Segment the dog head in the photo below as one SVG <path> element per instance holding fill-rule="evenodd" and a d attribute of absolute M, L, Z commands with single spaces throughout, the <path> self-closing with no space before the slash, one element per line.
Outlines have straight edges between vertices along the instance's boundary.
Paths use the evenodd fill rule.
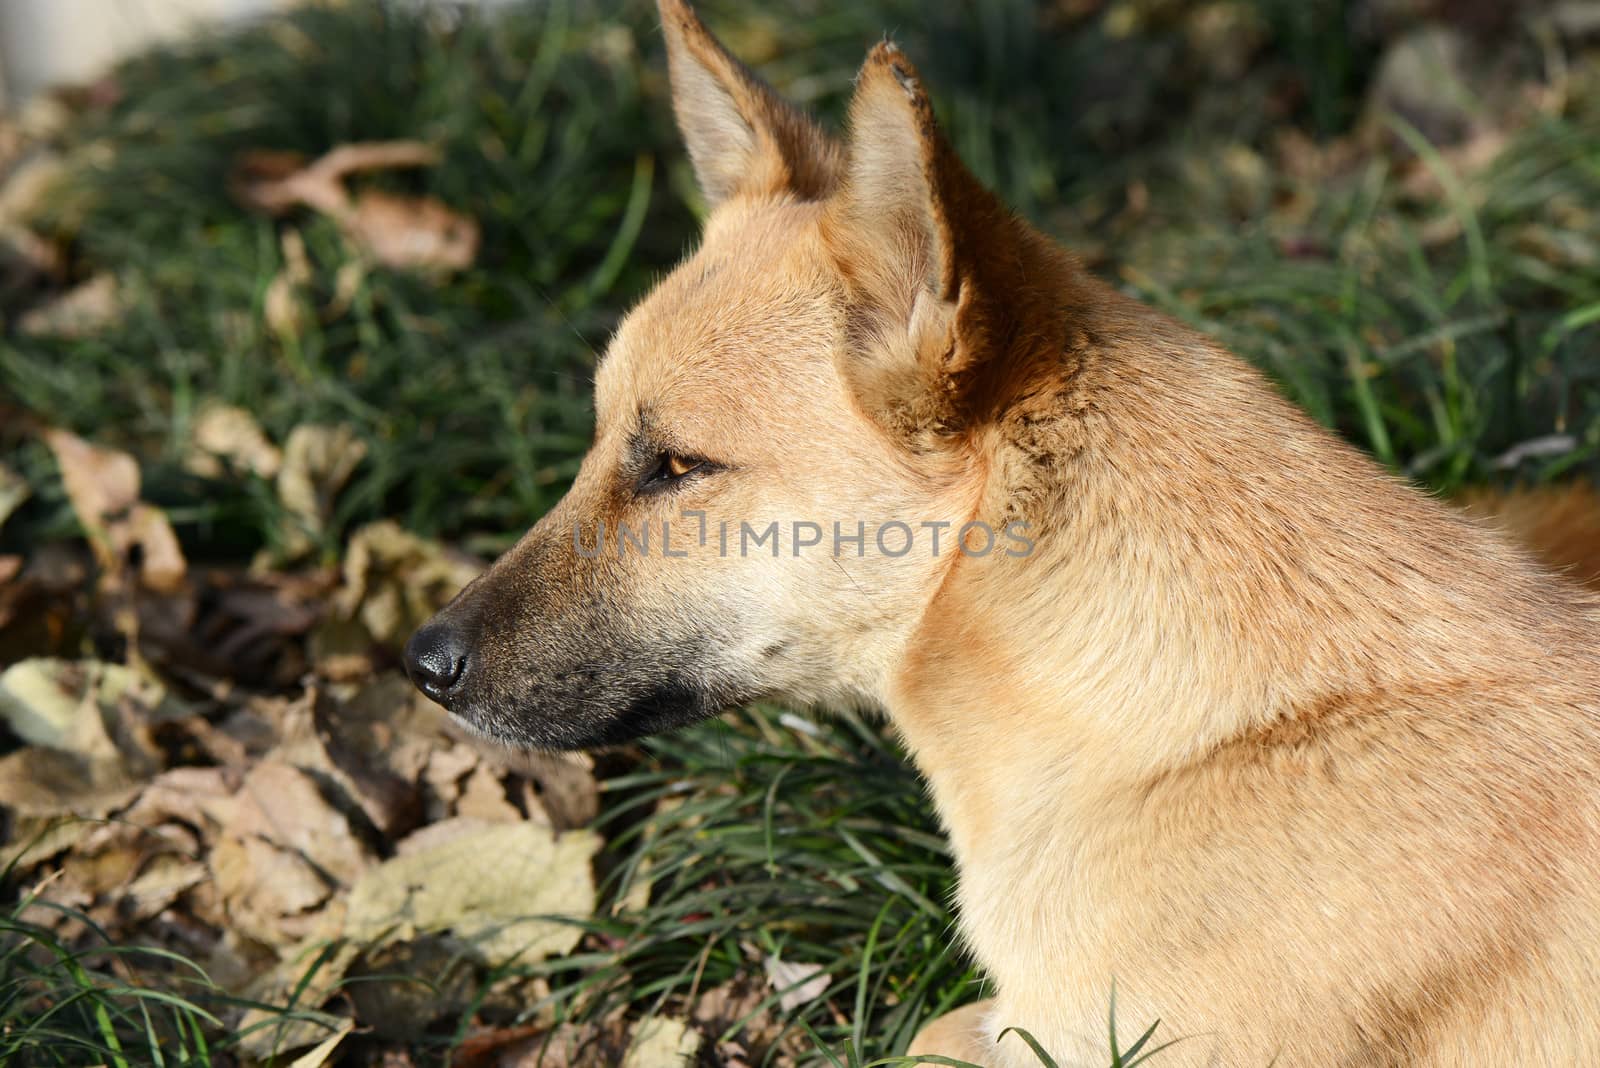
<path fill-rule="evenodd" d="M 596 439 L 566 497 L 507 553 L 410 639 L 405 660 L 416 684 L 475 730 L 514 745 L 565 749 L 612 743 L 687 723 L 760 697 L 829 704 L 877 702 L 902 648 L 952 567 L 1023 549 L 1025 535 L 974 521 L 987 483 L 986 430 L 1030 388 L 1025 363 L 999 358 L 1023 336 L 1016 311 L 1046 245 L 1000 206 L 958 162 L 940 133 L 917 74 L 893 45 L 878 45 L 863 66 L 851 106 L 848 144 L 841 145 L 732 58 L 681 0 L 661 0 L 676 114 L 709 212 L 700 246 L 622 321 L 596 370 Z"/>

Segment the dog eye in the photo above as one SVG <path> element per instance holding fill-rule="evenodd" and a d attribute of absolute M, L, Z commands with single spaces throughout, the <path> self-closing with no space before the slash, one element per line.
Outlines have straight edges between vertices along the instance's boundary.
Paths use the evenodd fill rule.
<path fill-rule="evenodd" d="M 708 462 L 697 458 L 670 453 L 662 453 L 642 477 L 638 488 L 640 492 L 668 489 L 678 482 L 701 470 L 710 469 Z"/>
<path fill-rule="evenodd" d="M 669 454 L 663 457 L 661 468 L 664 475 L 671 478 L 681 478 L 703 466 L 703 461 L 696 460 L 675 455 Z"/>

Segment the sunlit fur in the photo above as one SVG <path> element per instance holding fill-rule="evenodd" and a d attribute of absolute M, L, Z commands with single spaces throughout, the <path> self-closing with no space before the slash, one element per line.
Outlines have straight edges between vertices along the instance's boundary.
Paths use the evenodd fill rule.
<path fill-rule="evenodd" d="M 1593 598 L 1493 530 L 1407 485 L 1305 417 L 1239 358 L 1084 273 L 1067 254 L 1005 211 L 968 174 L 943 140 L 914 69 L 892 45 L 875 48 L 859 76 L 847 141 L 840 147 L 727 56 L 680 0 L 661 0 L 680 122 L 711 209 L 701 246 L 623 322 L 597 374 L 597 439 L 569 497 L 465 596 L 497 623 L 483 627 L 481 727 L 510 738 L 583 737 L 585 718 L 624 715 L 598 700 L 567 712 L 552 698 L 577 670 L 629 660 L 643 687 L 660 672 L 704 681 L 704 693 L 882 707 L 925 775 L 958 860 L 961 934 L 999 995 L 930 1028 L 912 1048 L 998 1067 L 1037 1063 L 1008 1026 L 1026 1027 L 1066 1066 L 1107 1064 L 1107 1009 L 1115 983 L 1120 1034 L 1183 1038 L 1156 1065 L 1526 1066 L 1600 1064 L 1600 632 Z M 666 519 L 687 508 L 738 518 L 1028 522 L 1037 549 L 1026 557 L 801 555 L 581 561 L 562 546 L 574 521 Z M 666 497 L 631 495 L 630 444 L 645 418 L 681 451 L 721 465 Z"/>

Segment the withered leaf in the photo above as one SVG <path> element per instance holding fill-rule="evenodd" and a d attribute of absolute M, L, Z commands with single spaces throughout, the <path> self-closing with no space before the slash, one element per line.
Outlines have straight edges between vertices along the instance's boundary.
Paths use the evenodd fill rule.
<path fill-rule="evenodd" d="M 701 1035 L 681 1022 L 668 1016 L 645 1016 L 635 1025 L 632 1040 L 622 1062 L 622 1068 L 684 1068 L 695 1064 L 701 1043 Z"/>
<path fill-rule="evenodd" d="M 103 529 L 112 518 L 126 513 L 140 498 L 140 473 L 136 461 L 126 453 L 92 445 L 68 431 L 54 429 L 46 432 L 44 436 L 58 463 L 69 500 L 81 524 L 87 529 Z"/>
<path fill-rule="evenodd" d="M 359 947 L 348 942 L 332 941 L 323 935 L 310 937 L 286 953 L 281 961 L 245 987 L 245 996 L 268 1006 L 292 1005 L 303 1012 L 315 1012 L 338 990 L 351 963 L 358 957 Z M 320 1020 L 302 1015 L 286 1015 L 277 1009 L 251 1009 L 245 1013 L 239 1024 L 240 1050 L 257 1062 L 279 1054 L 330 1041 L 336 1035 L 341 1037 L 347 1030 L 348 1021 L 324 1017 Z"/>
<path fill-rule="evenodd" d="M 316 781 L 300 768 L 269 758 L 256 765 L 245 778 L 210 858 L 218 889 L 231 916 L 245 932 L 267 944 L 283 945 L 301 941 L 316 922 L 310 914 L 329 900 L 342 886 L 348 886 L 373 859 L 364 841 L 354 833 L 347 818 L 325 799 Z"/>
<path fill-rule="evenodd" d="M 379 263 L 387 267 L 424 271 L 459 271 L 471 266 L 477 255 L 481 237 L 479 225 L 475 219 L 451 209 L 433 197 L 402 197 L 376 190 L 368 190 L 357 196 L 352 212 L 345 217 L 346 230 L 353 241 L 363 248 Z"/>
<path fill-rule="evenodd" d="M 62 816 L 101 817 L 126 805 L 138 793 L 138 784 L 130 779 L 117 761 L 91 761 L 74 753 L 42 747 L 25 747 L 0 757 L 0 804 L 10 808 L 19 816 L 50 817 Z"/>
<path fill-rule="evenodd" d="M 119 897 L 125 916 L 132 921 L 148 919 L 166 910 L 186 891 L 211 876 L 206 864 L 171 854 L 164 854 L 154 858 L 123 890 Z"/>
<path fill-rule="evenodd" d="M 441 545 L 407 532 L 393 521 L 383 520 L 363 526 L 350 537 L 343 566 L 341 586 L 333 601 L 344 619 L 358 619 L 372 636 L 381 641 L 402 641 L 412 630 L 440 608 L 483 570 L 483 563 L 447 550 Z"/>
<path fill-rule="evenodd" d="M 125 676 L 128 670 L 113 665 L 40 658 L 19 661 L 0 674 L 0 716 L 16 735 L 29 744 L 72 752 L 92 761 L 117 762 L 120 755 L 104 725 L 103 705 L 127 685 L 121 678 L 113 680 L 106 676 Z"/>
<path fill-rule="evenodd" d="M 154 506 L 141 502 L 130 510 L 126 522 L 112 526 L 113 535 L 123 560 L 129 559 L 129 550 L 136 545 L 140 550 L 139 579 L 144 586 L 158 593 L 172 594 L 182 589 L 187 567 L 186 561 L 175 533 L 165 514 Z"/>
<path fill-rule="evenodd" d="M 187 567 L 176 536 L 163 512 L 139 500 L 140 474 L 136 461 L 126 453 L 93 445 L 65 430 L 51 429 L 44 436 L 59 465 L 67 495 L 103 569 L 112 580 L 121 581 L 137 547 L 141 561 L 139 576 L 144 585 L 158 592 L 173 593 L 181 586 Z"/>
<path fill-rule="evenodd" d="M 589 825 L 599 812 L 599 788 L 594 776 L 592 757 L 585 753 L 558 754 L 528 753 L 509 758 L 509 763 L 536 786 L 539 805 L 558 830 Z"/>
<path fill-rule="evenodd" d="M 9 843 L 0 850 L 0 871 L 26 872 L 33 867 L 62 853 L 80 841 L 89 831 L 91 824 L 82 820 L 51 817 L 21 817 L 14 821 L 10 831 Z"/>
<path fill-rule="evenodd" d="M 795 1011 L 822 996 L 831 984 L 833 978 L 818 964 L 783 961 L 778 955 L 768 955 L 764 961 L 764 967 L 770 986 L 778 993 L 781 1006 L 787 1011 Z"/>
<path fill-rule="evenodd" d="M 349 894 L 345 935 L 359 941 L 414 938 L 418 933 L 451 930 L 491 967 L 519 960 L 526 962 L 571 951 L 581 934 L 577 926 L 546 917 L 588 918 L 594 908 L 594 884 L 589 862 L 601 843 L 591 831 L 572 831 L 558 836 L 546 827 L 524 822 L 496 824 L 464 833 L 426 848 L 406 851 L 363 874 Z"/>
<path fill-rule="evenodd" d="M 291 339 L 301 334 L 310 318 L 310 311 L 304 291 L 314 277 L 303 239 L 297 231 L 289 230 L 282 237 L 281 242 L 284 259 L 284 265 L 269 283 L 263 298 L 263 317 L 269 329 L 281 339 Z"/>
<path fill-rule="evenodd" d="M 456 812 L 461 818 L 478 820 L 486 822 L 516 822 L 522 820 L 522 814 L 507 798 L 506 791 L 499 777 L 487 767 L 479 765 L 468 777 L 463 785 L 461 795 L 456 804 Z"/>
<path fill-rule="evenodd" d="M 222 827 L 232 820 L 236 804 L 234 796 L 241 778 L 236 769 L 224 767 L 176 767 L 165 771 L 149 782 L 140 793 L 136 802 L 122 815 L 122 819 L 136 826 L 147 827 L 176 822 L 192 828 L 205 839 L 213 838 Z"/>
<path fill-rule="evenodd" d="M 31 489 L 27 482 L 21 475 L 5 464 L 0 463 L 0 526 L 3 526 L 6 521 L 30 495 Z"/>
<path fill-rule="evenodd" d="M 290 1063 L 288 1068 L 322 1068 L 327 1063 L 343 1040 L 354 1028 L 355 1021 L 347 1018 L 325 1039 Z"/>
<path fill-rule="evenodd" d="M 367 446 L 348 425 L 333 426 L 302 424 L 290 432 L 276 484 L 279 499 L 292 518 L 281 534 L 291 555 L 305 552 L 313 546 L 313 539 L 325 530 L 337 495 L 366 456 Z"/>
<path fill-rule="evenodd" d="M 309 755 L 361 809 L 376 829 L 392 839 L 410 832 L 424 816 L 420 775 L 441 736 L 438 731 L 439 713 L 418 699 L 415 690 L 399 673 L 390 673 L 373 680 L 347 701 L 319 700 L 312 707 L 321 752 Z"/>
<path fill-rule="evenodd" d="M 67 169 L 65 162 L 58 153 L 41 151 L 34 153 L 10 169 L 0 187 L 0 225 L 21 226 L 31 222 Z"/>
<path fill-rule="evenodd" d="M 273 214 L 282 214 L 302 204 L 335 216 L 348 206 L 348 196 L 342 183 L 345 176 L 362 171 L 428 166 L 438 161 L 438 152 L 429 145 L 413 141 L 351 143 L 337 147 L 310 164 L 302 153 L 258 149 L 239 155 L 229 179 L 233 195 L 247 206 Z"/>
<path fill-rule="evenodd" d="M 89 279 L 47 304 L 30 310 L 21 316 L 17 325 L 21 333 L 32 336 L 53 336 L 67 338 L 81 338 L 102 330 L 117 321 L 122 314 L 121 299 L 118 284 L 114 276 L 102 274 Z"/>
<path fill-rule="evenodd" d="M 218 478 L 224 475 L 224 461 L 238 471 L 249 472 L 265 479 L 274 479 L 282 463 L 282 453 L 267 437 L 253 416 L 243 408 L 213 403 L 203 408 L 193 424 L 190 449 L 185 461 L 186 469 L 203 477 Z"/>
<path fill-rule="evenodd" d="M 478 221 L 430 197 L 406 197 L 369 189 L 352 198 L 343 181 L 349 175 L 363 171 L 432 165 L 439 160 L 437 150 L 420 142 L 400 141 L 350 144 L 337 147 L 309 165 L 290 153 L 260 152 L 246 154 L 236 163 L 231 184 L 236 196 L 248 205 L 278 215 L 302 204 L 334 219 L 352 245 L 385 267 L 429 271 L 463 270 L 475 260 L 480 240 Z"/>

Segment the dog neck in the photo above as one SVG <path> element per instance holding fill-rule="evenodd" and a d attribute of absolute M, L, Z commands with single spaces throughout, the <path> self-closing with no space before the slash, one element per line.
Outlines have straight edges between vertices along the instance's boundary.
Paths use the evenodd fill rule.
<path fill-rule="evenodd" d="M 1106 289 L 1096 295 L 1055 395 L 1033 403 L 1025 418 L 1000 419 L 989 430 L 990 484 L 979 514 L 997 527 L 1019 517 L 1029 523 L 1033 553 L 957 560 L 908 644 L 884 704 L 929 781 L 959 859 L 976 858 L 990 842 L 1012 840 L 1019 815 L 1032 812 L 1064 833 L 1088 833 L 1083 811 L 1211 757 L 1231 745 L 1330 727 L 1353 698 L 1453 685 L 1469 662 L 1548 653 L 1551 585 L 1518 551 L 1402 483 L 1302 415 L 1247 365 L 1182 326 Z"/>

